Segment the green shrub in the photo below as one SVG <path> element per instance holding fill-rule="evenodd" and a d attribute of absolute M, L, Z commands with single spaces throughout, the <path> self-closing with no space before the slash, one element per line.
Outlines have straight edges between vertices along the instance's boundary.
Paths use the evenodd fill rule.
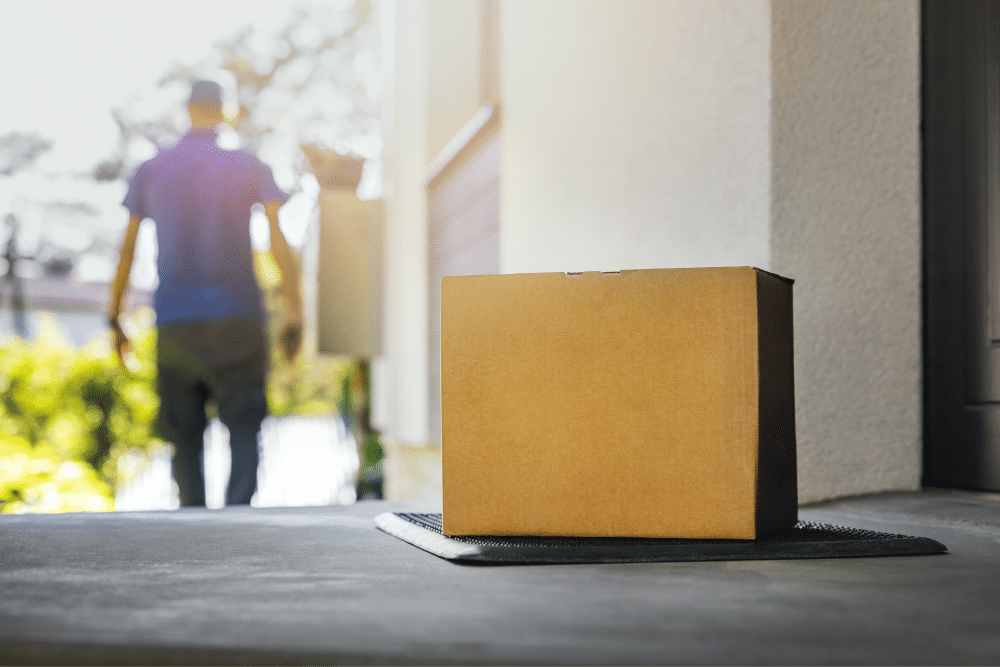
<path fill-rule="evenodd" d="M 111 510 L 115 489 L 125 481 L 119 471 L 118 458 L 127 452 L 139 452 L 146 456 L 155 448 L 163 445 L 156 431 L 158 400 L 155 390 L 155 337 L 151 311 L 138 311 L 126 324 L 134 333 L 133 345 L 141 366 L 136 374 L 121 369 L 105 335 L 80 348 L 73 347 L 65 340 L 52 315 L 43 314 L 39 332 L 32 343 L 13 336 L 0 343 L 0 512 Z"/>

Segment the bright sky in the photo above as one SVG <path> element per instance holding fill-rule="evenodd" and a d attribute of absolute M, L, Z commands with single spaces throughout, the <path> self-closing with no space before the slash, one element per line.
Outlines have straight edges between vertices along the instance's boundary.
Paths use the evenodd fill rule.
<path fill-rule="evenodd" d="M 0 135 L 12 131 L 36 131 L 55 142 L 53 148 L 38 165 L 47 171 L 88 171 L 114 148 L 118 132 L 108 111 L 133 96 L 152 89 L 174 60 L 192 65 L 209 55 L 213 43 L 251 24 L 266 33 L 284 24 L 296 0 L 27 0 L 0 0 L 1 25 L 0 51 Z"/>

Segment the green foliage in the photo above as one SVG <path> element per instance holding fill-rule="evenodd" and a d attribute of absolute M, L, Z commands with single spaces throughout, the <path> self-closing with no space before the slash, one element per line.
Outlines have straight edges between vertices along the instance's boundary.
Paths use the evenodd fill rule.
<path fill-rule="evenodd" d="M 355 438 L 358 447 L 359 465 L 358 477 L 359 495 L 366 483 L 366 478 L 381 476 L 381 468 L 385 453 L 379 433 L 371 429 L 370 420 L 370 371 L 367 365 L 351 364 L 341 376 L 339 385 L 340 389 L 337 401 L 338 411 L 345 419 Z M 381 497 L 380 489 L 377 497 Z"/>
<path fill-rule="evenodd" d="M 338 378 L 349 371 L 349 360 L 339 357 L 318 357 L 309 358 L 303 354 L 295 363 L 290 363 L 280 358 L 280 352 L 276 349 L 272 350 L 273 367 L 266 390 L 270 414 L 277 416 L 294 415 L 322 415 L 326 416 L 338 413 L 339 382 Z"/>
<path fill-rule="evenodd" d="M 379 434 L 377 433 L 369 433 L 364 437 L 361 449 L 362 453 L 361 462 L 361 466 L 362 470 L 375 467 L 384 459 L 385 455 Z"/>
<path fill-rule="evenodd" d="M 150 311 L 140 311 L 127 326 L 134 330 L 133 342 L 140 367 L 135 374 L 121 368 L 106 337 L 100 337 L 78 349 L 66 342 L 52 316 L 45 316 L 33 343 L 12 336 L 0 344 L 0 512 L 112 510 L 114 489 L 124 481 L 119 471 L 118 458 L 127 452 L 147 453 L 163 444 L 156 434 L 158 399 L 155 390 L 155 338 Z"/>
<path fill-rule="evenodd" d="M 27 439 L 18 437 L 0 436 L 0 511 L 6 513 L 27 512 L 108 511 L 114 509 L 110 486 L 102 480 L 91 466 L 79 461 L 65 460 L 48 445 L 32 446 Z"/>

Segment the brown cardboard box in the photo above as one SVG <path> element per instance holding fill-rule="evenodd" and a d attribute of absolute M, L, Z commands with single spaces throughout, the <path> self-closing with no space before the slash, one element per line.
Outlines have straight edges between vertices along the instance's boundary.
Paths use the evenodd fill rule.
<path fill-rule="evenodd" d="M 442 279 L 442 431 L 444 531 L 453 535 L 537 535 L 752 539 L 796 524 L 797 510 L 792 343 L 791 281 L 751 267 L 714 268 L 452 277 Z"/>

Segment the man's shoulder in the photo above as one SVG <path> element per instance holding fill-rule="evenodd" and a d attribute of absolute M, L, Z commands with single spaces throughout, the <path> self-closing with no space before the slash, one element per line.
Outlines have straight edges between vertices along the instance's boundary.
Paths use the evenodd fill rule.
<path fill-rule="evenodd" d="M 143 171 L 147 172 L 156 169 L 160 164 L 170 161 L 173 156 L 181 152 L 179 143 L 176 142 L 165 146 L 157 147 L 156 155 L 144 161 L 136 168 L 135 173 L 138 174 Z"/>
<path fill-rule="evenodd" d="M 133 184 L 133 187 L 138 184 L 142 183 L 152 167 L 151 167 L 150 163 L 156 159 L 155 157 L 141 163 L 137 166 L 134 169 L 129 177 L 129 182 Z"/>
<path fill-rule="evenodd" d="M 242 148 L 237 148 L 224 150 L 220 149 L 220 153 L 224 154 L 230 159 L 247 164 L 266 166 L 252 150 L 240 147 Z"/>
<path fill-rule="evenodd" d="M 273 180 L 271 169 L 253 151 L 243 147 L 223 148 L 214 143 L 204 142 L 193 143 L 181 141 L 142 163 L 135 170 L 130 180 L 134 188 L 144 188 L 154 184 L 163 182 L 161 177 L 167 177 L 167 181 L 173 181 L 175 176 L 206 168 L 211 172 L 231 183 L 239 182 L 252 183 L 255 187 Z"/>
<path fill-rule="evenodd" d="M 173 168 L 178 161 L 184 162 L 192 160 L 199 162 L 209 161 L 214 162 L 229 162 L 257 167 L 266 165 L 250 150 L 243 148 L 228 149 L 209 144 L 197 146 L 189 146 L 179 143 L 161 150 L 157 155 L 145 161 L 136 170 L 136 174 L 140 171 L 155 171 L 161 168 Z"/>

